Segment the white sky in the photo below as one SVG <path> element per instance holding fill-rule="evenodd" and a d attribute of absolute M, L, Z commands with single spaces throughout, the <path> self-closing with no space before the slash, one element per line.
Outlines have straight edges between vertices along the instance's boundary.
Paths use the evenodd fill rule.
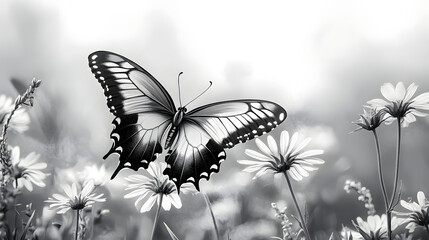
<path fill-rule="evenodd" d="M 259 89 L 272 92 L 274 96 L 287 96 L 288 101 L 295 102 L 289 108 L 299 107 L 314 96 L 314 92 L 327 90 L 330 82 L 325 70 L 326 64 L 356 53 L 362 41 L 374 44 L 397 44 L 427 20 L 428 4 L 423 1 L 405 5 L 389 1 L 269 1 L 263 3 L 259 1 L 89 1 L 70 1 L 59 6 L 63 38 L 75 44 L 95 44 L 105 42 L 120 44 L 124 41 L 127 45 L 135 42 L 135 46 L 122 46 L 132 48 L 156 38 L 155 57 L 142 52 L 135 55 L 140 57 L 136 62 L 169 59 L 168 63 L 182 67 L 192 83 L 194 78 L 211 80 L 221 88 L 232 86 L 228 81 L 238 81 L 243 92 Z M 184 59 L 170 54 L 184 54 L 188 63 L 179 62 Z M 232 77 L 238 79 L 228 79 L 228 75 Z"/>

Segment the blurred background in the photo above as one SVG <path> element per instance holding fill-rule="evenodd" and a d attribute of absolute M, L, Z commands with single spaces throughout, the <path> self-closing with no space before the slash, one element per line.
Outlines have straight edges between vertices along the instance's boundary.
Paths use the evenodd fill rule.
<path fill-rule="evenodd" d="M 33 77 L 43 80 L 42 85 L 36 94 L 34 107 L 28 110 L 31 121 L 29 130 L 22 134 L 10 134 L 8 144 L 20 146 L 22 157 L 33 151 L 41 154 L 41 160 L 48 163 L 47 187 L 23 192 L 21 202 L 32 202 L 36 209 L 42 209 L 47 198 L 60 190 L 59 183 L 88 165 L 106 166 L 108 179 L 118 164 L 117 155 L 101 160 L 112 144 L 109 138 L 113 117 L 108 111 L 102 89 L 88 68 L 87 55 L 98 50 L 114 51 L 131 59 L 146 69 L 162 83 L 177 103 L 177 74 L 182 71 L 182 101 L 187 102 L 202 91 L 212 81 L 212 88 L 188 108 L 193 108 L 216 101 L 245 98 L 265 99 L 278 103 L 288 111 L 288 119 L 270 135 L 278 139 L 282 130 L 297 131 L 312 138 L 309 148 L 324 149 L 325 164 L 303 181 L 292 183 L 301 202 L 306 202 L 310 220 L 310 231 L 321 239 L 361 216 L 366 219 L 366 210 L 355 194 L 347 194 L 343 189 L 346 179 L 360 181 L 371 190 L 377 213 L 383 213 L 384 208 L 378 180 L 373 135 L 365 131 L 349 134 L 357 127 L 352 124 L 362 112 L 362 106 L 369 100 L 382 97 L 380 87 L 383 83 L 403 81 L 407 87 L 412 81 L 419 85 L 418 94 L 429 91 L 429 3 L 424 1 L 401 3 L 393 1 L 268 1 L 212 1 L 58 1 L 2 0 L 0 4 L 0 93 L 13 98 L 19 93 L 11 81 L 13 77 L 26 86 Z M 248 158 L 244 153 L 244 149 L 257 149 L 254 140 L 227 150 L 227 160 L 222 164 L 220 173 L 214 174 L 209 182 L 201 180 L 201 190 L 209 195 L 222 232 L 234 239 L 262 239 L 281 235 L 281 227 L 271 207 L 272 201 L 288 207 L 288 214 L 296 214 L 285 180 L 267 175 L 252 181 L 253 175 L 240 171 L 244 168 L 235 161 Z M 108 239 L 140 239 L 149 237 L 155 210 L 140 215 L 135 208 L 133 199 L 124 199 L 124 177 L 135 172 L 125 169 L 113 180 L 105 183 L 103 190 L 109 199 L 101 207 L 110 210 L 97 231 Z M 401 176 L 403 199 L 416 198 L 417 191 L 429 192 L 427 173 L 429 169 L 429 118 L 421 118 L 403 131 Z M 160 223 L 165 221 L 180 239 L 211 239 L 213 235 L 210 216 L 201 195 L 190 196 L 184 195 L 182 208 L 160 213 Z M 392 190 L 395 151 L 396 129 L 394 125 L 382 127 L 379 132 L 388 191 Z M 156 235 L 160 240 L 168 237 L 165 227 L 159 227 Z M 36 211 L 36 217 L 41 219 L 41 211 Z"/>

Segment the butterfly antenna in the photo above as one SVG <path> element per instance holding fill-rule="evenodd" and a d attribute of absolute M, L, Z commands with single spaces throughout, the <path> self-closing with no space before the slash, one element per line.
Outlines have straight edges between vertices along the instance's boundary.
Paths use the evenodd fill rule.
<path fill-rule="evenodd" d="M 208 91 L 211 86 L 212 86 L 212 82 L 210 81 L 209 80 L 209 85 L 202 93 L 197 96 L 192 100 L 185 105 L 184 107 L 188 106 L 188 105 L 194 101 L 202 95 L 207 91 Z"/>
<path fill-rule="evenodd" d="M 183 73 L 184 72 L 180 72 L 178 75 L 178 81 L 177 79 L 178 84 L 179 98 L 179 102 L 181 108 L 182 106 L 181 98 L 180 83 L 180 77 Z"/>

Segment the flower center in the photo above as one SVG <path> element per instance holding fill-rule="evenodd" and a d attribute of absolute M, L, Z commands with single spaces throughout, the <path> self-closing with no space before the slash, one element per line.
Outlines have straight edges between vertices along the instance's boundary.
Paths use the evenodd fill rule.
<path fill-rule="evenodd" d="M 86 206 L 86 202 L 85 200 L 80 197 L 82 196 L 76 196 L 74 200 L 70 200 L 69 203 L 71 209 L 74 210 L 78 210 L 82 209 Z"/>
<path fill-rule="evenodd" d="M 17 165 L 13 167 L 14 177 L 16 179 L 22 178 L 24 175 L 24 173 L 25 169 L 20 167 Z"/>
<path fill-rule="evenodd" d="M 281 155 L 280 154 L 280 159 L 274 156 L 273 157 L 276 161 L 277 162 L 277 166 L 278 172 L 285 172 L 289 170 L 293 161 L 294 158 L 289 156 L 286 157 L 286 159 Z"/>
<path fill-rule="evenodd" d="M 402 100 L 400 101 L 394 102 L 390 105 L 386 106 L 387 110 L 388 108 L 387 112 L 393 117 L 398 118 L 398 117 L 401 118 L 405 117 L 405 116 L 411 108 L 410 106 L 412 102 L 405 102 L 405 104 Z"/>
<path fill-rule="evenodd" d="M 175 183 L 170 182 L 168 178 L 167 178 L 162 181 L 162 182 L 157 179 L 157 186 L 159 186 L 155 189 L 154 190 L 155 193 L 159 193 L 162 194 L 167 195 L 171 194 L 174 190 L 175 185 L 173 184 Z"/>

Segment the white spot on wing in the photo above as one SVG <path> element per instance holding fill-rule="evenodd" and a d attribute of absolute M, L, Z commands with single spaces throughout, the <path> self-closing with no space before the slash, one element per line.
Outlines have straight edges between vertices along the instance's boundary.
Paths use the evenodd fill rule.
<path fill-rule="evenodd" d="M 186 180 L 188 181 L 195 182 L 195 179 L 192 177 L 190 177 Z"/>
<path fill-rule="evenodd" d="M 121 66 L 121 67 L 129 69 L 133 68 L 134 67 L 130 64 L 131 63 L 125 62 L 120 64 Z"/>
<path fill-rule="evenodd" d="M 202 172 L 200 175 L 200 177 L 208 177 L 208 173 L 206 172 Z"/>
<path fill-rule="evenodd" d="M 126 167 L 130 167 L 132 165 L 128 162 L 127 162 L 123 165 Z"/>
<path fill-rule="evenodd" d="M 91 59 L 94 60 L 99 56 L 95 54 L 93 55 L 92 55 Z"/>
<path fill-rule="evenodd" d="M 280 121 L 283 121 L 285 117 L 284 113 L 280 113 L 279 118 Z"/>
<path fill-rule="evenodd" d="M 218 166 L 215 164 L 214 164 L 209 168 L 212 170 L 218 170 Z"/>

